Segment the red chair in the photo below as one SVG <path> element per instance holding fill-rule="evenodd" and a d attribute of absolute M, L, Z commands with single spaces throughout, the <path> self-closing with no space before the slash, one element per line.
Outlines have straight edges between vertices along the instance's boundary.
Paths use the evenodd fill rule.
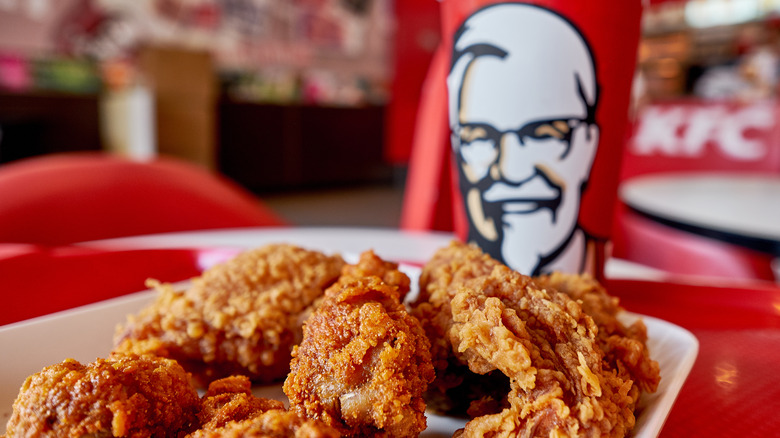
<path fill-rule="evenodd" d="M 644 217 L 630 210 L 624 205 L 619 205 L 617 211 L 613 236 L 613 256 L 638 263 L 678 275 L 748 280 L 775 281 L 775 275 L 771 265 L 771 255 L 673 228 Z"/>
<path fill-rule="evenodd" d="M 44 156 L 21 160 L 0 166 L 0 242 L 15 242 L 56 245 L 85 241 L 144 234 L 220 228 L 287 225 L 284 221 L 250 193 L 227 179 L 185 162 L 170 158 L 160 158 L 147 162 L 139 162 L 108 154 L 78 153 Z"/>

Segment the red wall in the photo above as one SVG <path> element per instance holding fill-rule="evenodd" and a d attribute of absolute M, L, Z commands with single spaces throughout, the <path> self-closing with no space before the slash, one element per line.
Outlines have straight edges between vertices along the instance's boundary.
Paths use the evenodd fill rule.
<path fill-rule="evenodd" d="M 395 0 L 396 27 L 393 40 L 394 53 L 391 92 L 391 99 L 388 106 L 385 154 L 386 159 L 393 164 L 405 164 L 409 160 L 420 92 L 433 53 L 438 44 L 440 35 L 439 12 L 439 3 L 433 0 Z"/>

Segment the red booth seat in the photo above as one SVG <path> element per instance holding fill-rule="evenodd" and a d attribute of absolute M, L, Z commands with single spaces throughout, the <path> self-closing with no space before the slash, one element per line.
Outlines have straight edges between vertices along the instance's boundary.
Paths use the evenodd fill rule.
<path fill-rule="evenodd" d="M 218 228 L 285 225 L 284 221 L 246 190 L 219 175 L 185 162 L 170 158 L 160 158 L 147 162 L 139 162 L 108 154 L 78 153 L 44 156 L 21 160 L 0 166 L 0 242 L 18 242 L 55 245 L 84 241 L 144 234 Z"/>

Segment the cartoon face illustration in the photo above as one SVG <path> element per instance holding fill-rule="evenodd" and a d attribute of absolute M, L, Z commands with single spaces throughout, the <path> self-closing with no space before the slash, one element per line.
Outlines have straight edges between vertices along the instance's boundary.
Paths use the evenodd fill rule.
<path fill-rule="evenodd" d="M 598 98 L 594 61 L 588 44 L 573 25 L 556 13 L 537 6 L 514 3 L 500 3 L 479 10 L 466 20 L 455 35 L 451 69 L 447 79 L 451 136 L 460 178 L 460 186 L 469 222 L 469 240 L 474 241 L 494 257 L 525 274 L 537 274 L 558 269 L 578 273 L 585 262 L 587 236 L 577 225 L 581 196 L 596 154 L 599 132 L 594 115 Z"/>

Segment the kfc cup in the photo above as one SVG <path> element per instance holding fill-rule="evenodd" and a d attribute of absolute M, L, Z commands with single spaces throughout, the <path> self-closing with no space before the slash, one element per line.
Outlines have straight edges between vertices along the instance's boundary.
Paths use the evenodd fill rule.
<path fill-rule="evenodd" d="M 530 2 L 501 2 L 486 0 L 441 0 L 444 46 L 451 54 L 447 79 L 449 127 L 458 187 L 454 221 L 458 237 L 478 244 L 485 252 L 523 274 L 538 275 L 554 271 L 589 272 L 600 278 L 603 271 L 605 245 L 610 236 L 622 147 L 628 123 L 629 100 L 640 31 L 642 0 L 542 0 Z"/>

